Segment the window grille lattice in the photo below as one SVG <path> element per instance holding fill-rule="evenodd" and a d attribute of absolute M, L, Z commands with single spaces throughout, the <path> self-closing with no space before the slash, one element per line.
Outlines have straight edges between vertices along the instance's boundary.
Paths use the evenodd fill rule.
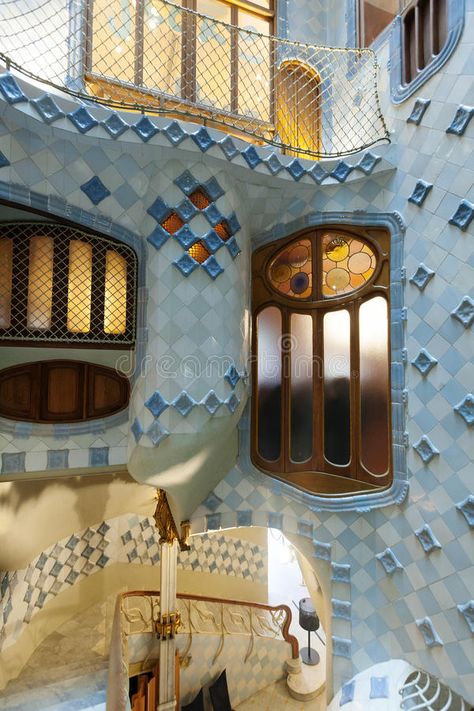
<path fill-rule="evenodd" d="M 10 223 L 0 225 L 0 340 L 60 342 L 133 345 L 135 330 L 136 255 L 130 247 L 102 237 L 88 234 L 62 225 L 43 223 Z"/>
<path fill-rule="evenodd" d="M 61 7 L 53 0 L 44 0 L 33 4 L 28 0 L 9 0 L 0 7 L 0 56 L 14 69 L 80 97 L 115 107 L 168 115 L 230 128 L 232 133 L 251 137 L 254 141 L 274 145 L 298 156 L 331 157 L 351 154 L 389 137 L 378 99 L 376 56 L 371 50 L 321 47 L 269 36 L 247 28 L 260 26 L 257 20 L 244 29 L 215 20 L 164 0 L 145 0 L 141 3 L 125 0 L 63 3 Z"/>

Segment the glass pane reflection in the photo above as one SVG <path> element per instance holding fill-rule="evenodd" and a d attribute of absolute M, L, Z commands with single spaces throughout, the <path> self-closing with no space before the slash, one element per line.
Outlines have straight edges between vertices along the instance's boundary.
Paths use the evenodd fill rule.
<path fill-rule="evenodd" d="M 360 373 L 361 399 L 361 456 L 362 462 L 369 472 L 375 475 L 384 475 L 388 468 L 388 387 L 389 383 L 388 362 L 388 327 L 387 304 L 384 298 L 377 296 L 362 304 L 359 311 Z"/>
<path fill-rule="evenodd" d="M 275 307 L 267 307 L 257 316 L 258 362 L 258 450 L 263 459 L 274 461 L 280 457 L 281 445 L 281 393 L 282 375 L 280 346 L 281 342 L 282 322 L 280 310 Z"/>
<path fill-rule="evenodd" d="M 324 317 L 324 452 L 326 460 L 337 465 L 348 465 L 350 458 L 350 317 L 347 310 L 328 312 Z"/>
<path fill-rule="evenodd" d="M 291 318 L 291 416 L 290 451 L 291 459 L 295 462 L 305 462 L 312 456 L 313 426 L 313 370 L 312 366 L 313 348 L 313 327 L 311 315 L 293 314 Z"/>

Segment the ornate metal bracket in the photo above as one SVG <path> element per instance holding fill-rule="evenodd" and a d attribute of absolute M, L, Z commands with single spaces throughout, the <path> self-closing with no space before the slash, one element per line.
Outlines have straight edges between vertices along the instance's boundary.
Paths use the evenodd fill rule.
<path fill-rule="evenodd" d="M 180 614 L 177 612 L 162 615 L 161 620 L 155 621 L 155 632 L 160 639 L 173 639 L 181 624 L 181 619 Z"/>
<path fill-rule="evenodd" d="M 185 521 L 181 522 L 181 536 L 179 533 L 168 502 L 166 493 L 163 489 L 158 489 L 156 495 L 157 504 L 154 515 L 155 523 L 160 535 L 160 543 L 172 543 L 177 540 L 182 551 L 190 550 L 189 540 L 191 527 L 189 521 Z"/>

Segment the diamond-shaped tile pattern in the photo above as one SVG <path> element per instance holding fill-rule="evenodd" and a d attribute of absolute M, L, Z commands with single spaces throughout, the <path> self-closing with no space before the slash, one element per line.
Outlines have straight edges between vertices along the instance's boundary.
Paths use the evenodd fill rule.
<path fill-rule="evenodd" d="M 463 514 L 468 524 L 472 528 L 474 528 L 474 495 L 469 495 L 465 500 L 460 502 L 456 504 L 456 508 Z"/>
<path fill-rule="evenodd" d="M 414 123 L 415 125 L 419 125 L 431 102 L 430 99 L 417 98 L 415 102 L 411 113 L 407 119 L 407 123 Z"/>
<path fill-rule="evenodd" d="M 162 441 L 168 437 L 169 433 L 161 424 L 158 419 L 155 419 L 145 432 L 147 436 L 155 447 L 160 445 Z"/>
<path fill-rule="evenodd" d="M 468 106 L 460 105 L 457 110 L 455 115 L 451 123 L 447 129 L 446 128 L 446 133 L 450 133 L 458 136 L 462 136 L 469 124 L 471 119 L 474 114 L 474 107 Z"/>
<path fill-rule="evenodd" d="M 190 136 L 196 144 L 203 153 L 207 152 L 215 143 L 214 139 L 210 135 L 206 128 L 202 127 L 195 133 Z"/>
<path fill-rule="evenodd" d="M 15 79 L 9 72 L 0 75 L 0 91 L 9 104 L 14 104 L 27 101 L 27 98 L 23 92 Z"/>
<path fill-rule="evenodd" d="M 103 200 L 111 194 L 107 188 L 102 182 L 98 176 L 93 176 L 90 180 L 80 186 L 81 190 L 84 192 L 94 205 L 98 205 Z"/>
<path fill-rule="evenodd" d="M 45 123 L 50 124 L 59 119 L 64 117 L 65 115 L 51 96 L 47 94 L 45 94 L 31 101 L 31 105 L 34 107 Z"/>
<path fill-rule="evenodd" d="M 102 122 L 102 125 L 109 135 L 114 139 L 118 138 L 129 129 L 128 124 L 121 118 L 119 114 L 113 112 L 106 120 Z"/>
<path fill-rule="evenodd" d="M 457 609 L 464 618 L 469 628 L 470 632 L 474 635 L 474 600 L 470 600 L 464 604 L 457 605 Z"/>
<path fill-rule="evenodd" d="M 425 643 L 427 647 L 442 646 L 443 644 L 442 640 L 436 631 L 430 617 L 424 617 L 424 618 L 416 620 L 416 624 L 423 636 Z"/>
<path fill-rule="evenodd" d="M 174 264 L 185 277 L 189 276 L 199 265 L 197 261 L 192 258 L 189 254 L 185 253 L 179 259 L 174 262 Z"/>
<path fill-rule="evenodd" d="M 132 130 L 140 137 L 143 142 L 147 142 L 160 131 L 155 125 L 148 117 L 144 116 L 136 123 L 132 126 Z"/>
<path fill-rule="evenodd" d="M 428 464 L 434 456 L 439 455 L 439 451 L 427 436 L 423 435 L 413 446 L 425 464 Z"/>
<path fill-rule="evenodd" d="M 79 132 L 85 134 L 98 125 L 98 121 L 94 118 L 86 108 L 81 107 L 66 116 L 74 125 Z"/>
<path fill-rule="evenodd" d="M 456 405 L 454 409 L 465 421 L 471 427 L 474 423 L 474 395 L 470 393 L 465 396 L 463 400 Z"/>
<path fill-rule="evenodd" d="M 155 391 L 152 396 L 151 396 L 146 400 L 145 405 L 155 418 L 159 417 L 168 407 L 169 405 L 168 403 L 159 392 L 160 391 Z"/>
<path fill-rule="evenodd" d="M 428 524 L 426 524 L 414 532 L 424 550 L 427 554 L 431 553 L 434 549 L 441 549 L 442 547 Z"/>
<path fill-rule="evenodd" d="M 376 555 L 376 557 L 380 562 L 388 575 L 392 575 L 396 570 L 403 570 L 403 566 L 398 559 L 394 553 L 390 548 L 386 548 L 384 552 Z"/>
<path fill-rule="evenodd" d="M 434 276 L 435 272 L 428 267 L 422 263 L 420 263 L 417 269 L 410 279 L 410 282 L 414 284 L 422 291 L 423 291 L 430 280 Z"/>
<path fill-rule="evenodd" d="M 432 184 L 427 182 L 423 180 L 418 180 L 412 193 L 409 197 L 408 201 L 418 206 L 422 206 L 433 186 Z"/>
<path fill-rule="evenodd" d="M 454 225 L 460 229 L 464 231 L 468 228 L 474 216 L 474 204 L 466 200 L 462 200 L 453 216 L 449 219 L 449 223 Z"/>
<path fill-rule="evenodd" d="M 421 349 L 416 358 L 410 362 L 417 368 L 422 375 L 427 375 L 431 370 L 438 362 L 437 359 L 430 355 L 427 350 Z"/>
<path fill-rule="evenodd" d="M 470 326 L 474 320 L 474 300 L 470 296 L 466 295 L 451 313 L 451 316 L 456 319 L 466 328 L 470 327 Z"/>
<path fill-rule="evenodd" d="M 187 392 L 183 391 L 179 395 L 172 403 L 173 407 L 184 417 L 186 417 L 196 405 L 196 403 L 193 398 L 191 398 Z"/>

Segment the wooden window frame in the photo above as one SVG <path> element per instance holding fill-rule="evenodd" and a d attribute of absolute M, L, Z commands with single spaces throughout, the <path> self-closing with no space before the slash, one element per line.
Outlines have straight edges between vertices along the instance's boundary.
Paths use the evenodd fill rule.
<path fill-rule="evenodd" d="M 391 430 L 390 365 L 390 233 L 384 228 L 365 228 L 328 224 L 317 228 L 305 229 L 281 240 L 257 249 L 252 256 L 252 394 L 251 460 L 258 469 L 299 489 L 323 496 L 341 496 L 384 490 L 392 484 L 393 476 Z M 282 352 L 281 439 L 280 459 L 271 462 L 263 459 L 258 451 L 257 427 L 258 409 L 257 355 L 258 351 L 257 316 L 265 307 L 276 306 L 282 314 L 282 343 L 289 332 L 288 324 L 291 314 L 312 314 L 315 350 L 313 354 L 314 370 L 323 363 L 322 326 L 324 314 L 345 308 L 354 314 L 362 303 L 376 295 L 382 295 L 387 303 L 388 327 L 387 337 L 388 357 L 387 428 L 388 436 L 388 474 L 380 478 L 376 485 L 361 463 L 360 452 L 361 448 L 359 418 L 360 396 L 358 378 L 353 375 L 355 369 L 351 366 L 350 391 L 351 456 L 348 466 L 336 466 L 324 459 L 323 448 L 323 379 L 313 372 L 313 403 L 319 403 L 320 410 L 313 406 L 313 453 L 311 459 L 302 463 L 292 462 L 289 455 L 290 427 L 289 393 L 290 389 L 289 353 Z M 318 260 L 318 245 L 322 235 L 332 231 L 367 241 L 377 257 L 377 267 L 369 282 L 350 294 L 328 298 L 316 297 L 317 284 L 320 279 Z M 313 246 L 313 295 L 308 299 L 291 298 L 277 292 L 271 285 L 267 275 L 268 267 L 272 259 L 283 247 L 300 238 L 310 239 Z M 356 319 L 351 318 L 351 363 L 358 363 L 358 327 Z"/>
<path fill-rule="evenodd" d="M 359 42 L 359 47 L 367 47 L 371 45 L 366 44 L 365 35 L 365 25 L 364 14 L 365 4 L 364 0 L 359 0 L 357 4 L 356 25 L 356 32 Z M 398 0 L 398 15 L 403 11 L 404 6 L 407 2 L 407 0 Z M 391 23 L 390 23 L 372 40 L 371 44 L 376 41 L 379 36 L 389 27 Z"/>
<path fill-rule="evenodd" d="M 109 349 L 121 349 L 134 347 L 135 343 L 138 264 L 137 256 L 132 248 L 114 239 L 70 227 L 60 222 L 54 223 L 27 221 L 0 223 L 4 231 L 3 236 L 11 237 L 13 241 L 13 260 L 11 313 L 18 324 L 0 330 L 0 343 L 4 345 L 48 347 L 67 347 Z M 30 238 L 35 236 L 49 236 L 68 244 L 74 240 L 85 241 L 92 245 L 92 287 L 90 332 L 84 333 L 67 332 L 67 281 L 64 276 L 68 268 L 68 261 L 65 256 L 66 250 L 63 245 L 61 256 L 53 255 L 53 274 L 51 328 L 46 330 L 27 328 L 28 279 L 24 275 L 28 271 Z M 109 334 L 104 331 L 105 258 L 107 249 L 112 249 L 126 259 L 127 267 L 126 327 L 124 334 Z"/>
<path fill-rule="evenodd" d="M 443 0 L 412 0 L 404 9 L 401 15 L 402 41 L 402 66 L 403 85 L 408 86 L 428 67 L 441 52 L 447 40 L 447 3 Z M 411 47 L 408 38 L 410 32 L 413 33 L 413 46 Z M 422 7 L 428 12 L 423 21 L 422 14 Z M 410 27 L 408 21 L 411 16 L 410 23 Z"/>
<path fill-rule="evenodd" d="M 86 0 L 85 19 L 85 30 L 83 44 L 85 83 L 92 87 L 104 84 L 117 100 L 124 97 L 124 92 L 138 104 L 140 95 L 149 97 L 155 95 L 162 107 L 165 96 L 171 113 L 173 108 L 173 97 L 156 90 L 141 88 L 143 76 L 144 14 L 145 0 L 136 0 L 135 23 L 135 58 L 134 87 L 128 87 L 127 83 L 109 79 L 93 72 L 93 0 Z M 181 35 L 181 96 L 176 99 L 176 103 L 188 102 L 191 113 L 193 105 L 200 106 L 196 99 L 196 66 L 197 44 L 196 18 L 185 13 L 183 17 L 183 23 Z M 231 9 L 230 24 L 238 28 L 239 24 L 239 9 L 269 22 L 268 36 L 273 36 L 275 19 L 274 0 L 270 0 L 269 9 L 248 0 L 215 0 L 216 4 L 228 5 Z M 245 125 L 246 116 L 239 113 L 238 103 L 239 99 L 238 87 L 239 63 L 238 40 L 237 32 L 233 32 L 231 40 L 230 63 L 230 112 L 217 108 L 212 113 L 217 116 L 231 115 L 241 119 Z M 275 50 L 272 42 L 270 42 L 270 123 L 274 123 L 274 76 Z M 183 9 L 197 12 L 197 0 L 182 0 L 181 5 Z M 213 125 L 211 114 L 209 125 Z"/>

